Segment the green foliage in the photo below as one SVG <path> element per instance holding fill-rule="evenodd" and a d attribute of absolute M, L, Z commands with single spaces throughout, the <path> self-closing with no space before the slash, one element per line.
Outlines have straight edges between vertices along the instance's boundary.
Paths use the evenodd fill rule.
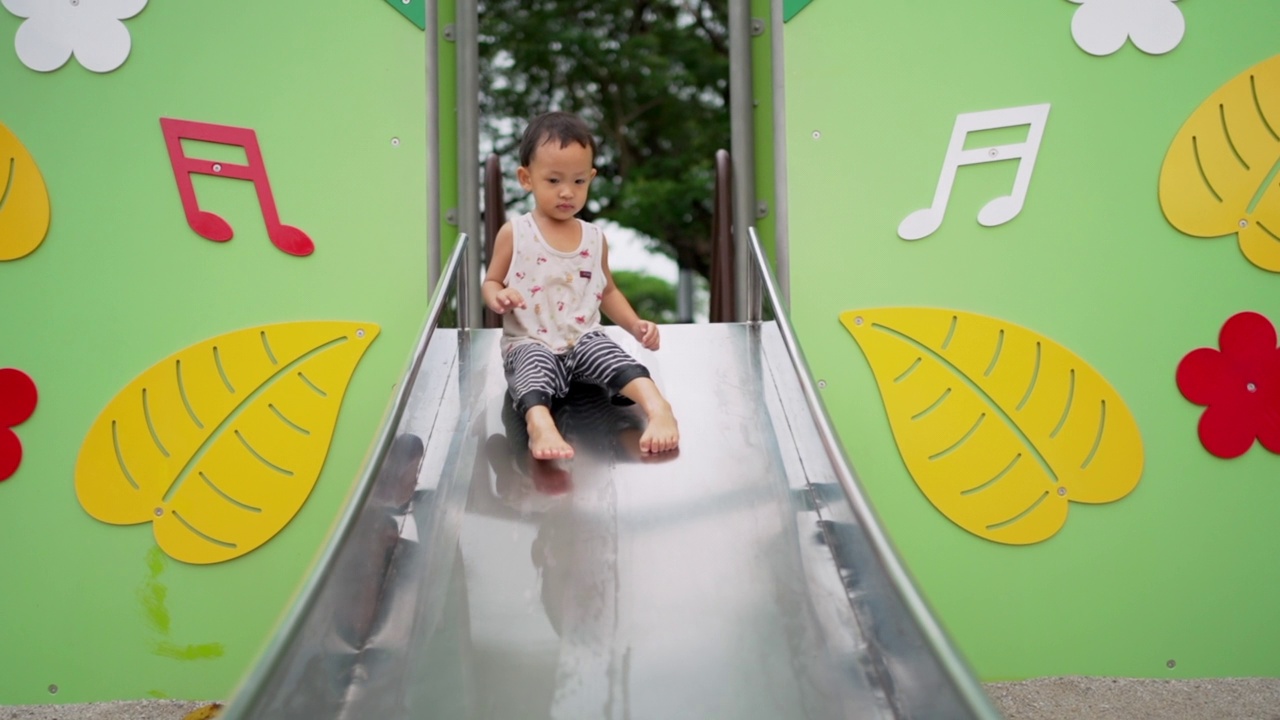
<path fill-rule="evenodd" d="M 715 150 L 729 147 L 727 0 L 479 0 L 482 131 L 502 159 L 506 177 L 515 175 L 515 148 L 528 118 L 551 109 L 578 112 L 592 125 L 601 144 L 596 163 L 599 173 L 584 219 L 604 217 L 658 241 L 657 249 L 674 256 L 679 264 L 709 277 Z M 506 193 L 509 200 L 525 194 L 512 184 Z"/>
<path fill-rule="evenodd" d="M 660 323 L 672 323 L 677 321 L 677 290 L 674 285 L 660 278 L 635 271 L 617 270 L 612 272 L 614 283 L 628 300 L 641 318 Z M 613 324 L 606 318 L 602 317 L 604 324 Z"/>

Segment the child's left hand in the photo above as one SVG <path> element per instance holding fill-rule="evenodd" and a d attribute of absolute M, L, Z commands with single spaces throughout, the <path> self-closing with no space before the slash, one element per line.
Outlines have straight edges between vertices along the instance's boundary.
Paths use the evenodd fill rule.
<path fill-rule="evenodd" d="M 657 325 L 647 320 L 639 320 L 631 332 L 643 346 L 649 350 L 659 350 L 659 331 Z"/>

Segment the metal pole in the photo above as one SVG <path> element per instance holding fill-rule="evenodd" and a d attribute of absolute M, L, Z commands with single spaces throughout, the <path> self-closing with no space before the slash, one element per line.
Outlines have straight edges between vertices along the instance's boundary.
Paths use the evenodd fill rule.
<path fill-rule="evenodd" d="M 457 144 L 458 224 L 459 232 L 473 238 L 483 238 L 479 208 L 479 130 L 478 9 L 476 0 L 456 0 L 457 104 Z M 471 242 L 468 247 L 463 270 L 467 281 L 466 314 L 458 317 L 462 328 L 477 328 L 482 326 L 481 309 L 483 305 L 479 298 L 480 256 L 480 242 Z"/>
<path fill-rule="evenodd" d="M 730 0 L 729 4 L 731 153 L 733 162 L 734 191 L 733 196 L 734 276 L 739 281 L 735 283 L 734 300 L 735 320 L 746 319 L 748 309 L 747 280 L 751 271 L 748 243 L 748 228 L 754 224 L 756 206 L 754 148 L 754 102 L 752 86 L 751 25 L 750 0 Z"/>
<path fill-rule="evenodd" d="M 438 71 L 439 47 L 439 28 L 436 2 L 427 2 L 426 7 L 425 52 L 426 74 L 426 131 L 427 191 L 426 208 L 427 238 L 427 281 L 428 299 L 441 280 L 441 236 L 440 227 L 441 209 L 439 184 L 440 180 L 439 93 L 440 87 Z"/>
<path fill-rule="evenodd" d="M 789 213 L 787 200 L 787 171 L 785 95 L 783 2 L 772 2 L 770 34 L 771 39 L 772 69 L 773 138 L 774 194 L 771 202 L 774 221 L 774 258 L 776 274 L 779 284 L 780 299 L 788 309 L 790 305 L 790 276 L 791 272 L 789 230 Z"/>
<path fill-rule="evenodd" d="M 695 271 L 687 268 L 680 268 L 678 273 L 677 296 L 677 322 L 684 323 L 692 323 L 695 312 Z"/>

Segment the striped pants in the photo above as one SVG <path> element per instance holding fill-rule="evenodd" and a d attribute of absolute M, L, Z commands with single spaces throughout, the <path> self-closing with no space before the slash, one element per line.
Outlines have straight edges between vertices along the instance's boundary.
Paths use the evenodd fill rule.
<path fill-rule="evenodd" d="M 571 381 L 584 382 L 602 386 L 616 396 L 630 382 L 641 377 L 650 378 L 648 370 L 602 332 L 596 331 L 582 336 L 570 350 L 562 354 L 556 354 L 540 342 L 529 342 L 511 347 L 504 358 L 504 371 L 515 407 L 521 418 L 532 406 L 541 405 L 550 407 L 553 400 L 565 397 L 568 393 Z"/>

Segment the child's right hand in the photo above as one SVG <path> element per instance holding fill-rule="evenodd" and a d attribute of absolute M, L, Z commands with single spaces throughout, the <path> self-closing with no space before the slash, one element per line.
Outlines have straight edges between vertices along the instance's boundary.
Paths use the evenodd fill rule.
<path fill-rule="evenodd" d="M 519 308 L 524 309 L 526 306 L 522 296 L 519 291 L 513 288 L 505 288 L 497 293 L 493 293 L 488 303 L 489 309 L 498 314 L 501 315 L 514 308 Z"/>

